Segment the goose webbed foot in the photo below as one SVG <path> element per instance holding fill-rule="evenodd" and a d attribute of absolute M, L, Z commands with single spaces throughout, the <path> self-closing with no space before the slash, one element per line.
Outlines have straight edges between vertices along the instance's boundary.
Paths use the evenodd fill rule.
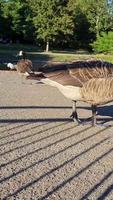
<path fill-rule="evenodd" d="M 90 119 L 91 126 L 93 127 L 98 126 L 96 117 L 97 111 L 97 109 L 96 105 L 92 105 L 91 109 L 92 107 L 92 117 L 88 118 L 86 121 L 87 123 Z"/>
<path fill-rule="evenodd" d="M 71 117 L 76 124 L 79 125 L 81 124 L 81 122 L 78 117 L 76 105 L 76 101 L 72 101 L 73 105 L 72 103 L 72 109 L 73 111 L 70 117 Z"/>
<path fill-rule="evenodd" d="M 77 112 L 74 111 L 73 113 L 72 111 L 72 115 L 71 113 L 70 118 L 72 118 L 74 122 L 76 122 L 79 126 L 81 123 L 80 119 L 78 119 L 78 117 Z"/>

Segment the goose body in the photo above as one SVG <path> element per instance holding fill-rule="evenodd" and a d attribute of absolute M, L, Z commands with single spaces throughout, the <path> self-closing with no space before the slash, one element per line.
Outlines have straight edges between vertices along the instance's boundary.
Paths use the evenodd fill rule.
<path fill-rule="evenodd" d="M 70 85 L 63 85 L 55 81 L 51 80 L 47 78 L 42 79 L 41 82 L 42 82 L 47 85 L 53 86 L 59 89 L 62 94 L 66 97 L 72 100 L 77 101 L 83 101 L 94 105 L 98 105 L 107 103 L 113 100 L 113 77 L 104 78 L 104 77 L 102 78 L 93 78 L 88 81 L 85 83 L 84 83 L 83 87 L 79 87 Z"/>
<path fill-rule="evenodd" d="M 68 98 L 75 101 L 84 101 L 94 105 L 97 105 L 107 103 L 107 101 L 112 101 L 113 95 L 113 64 L 107 62 L 103 62 L 99 60 L 100 61 L 87 61 L 81 62 L 83 61 L 72 63 L 73 64 L 68 64 L 65 66 L 61 66 L 63 67 L 59 70 L 57 67 L 55 71 L 51 71 L 52 69 L 48 73 L 48 70 L 42 68 L 40 71 L 44 74 L 44 78 L 41 79 L 41 82 L 56 87 Z"/>
<path fill-rule="evenodd" d="M 99 105 L 108 103 L 112 101 L 113 101 L 113 77 L 104 78 L 104 77 L 102 78 L 94 78 L 85 83 L 81 89 L 81 93 L 83 101 L 84 101 L 91 104 L 95 105 Z"/>
<path fill-rule="evenodd" d="M 39 73 L 38 74 L 34 73 L 33 74 L 28 76 L 27 78 L 32 79 L 34 79 L 42 82 L 48 85 L 53 86 L 59 89 L 60 92 L 66 97 L 70 99 L 74 102 L 79 101 L 83 101 L 91 104 L 92 106 L 93 120 L 93 124 L 95 123 L 96 107 L 98 105 L 107 103 L 111 101 L 113 101 L 113 64 L 108 62 L 106 62 L 99 60 L 94 60 L 90 61 L 78 61 L 71 63 L 54 65 L 53 67 L 51 66 L 45 66 L 39 69 Z M 72 114 L 72 116 L 76 118 L 78 121 L 78 117 L 77 114 L 75 104 L 75 106 L 73 106 L 74 110 Z"/>

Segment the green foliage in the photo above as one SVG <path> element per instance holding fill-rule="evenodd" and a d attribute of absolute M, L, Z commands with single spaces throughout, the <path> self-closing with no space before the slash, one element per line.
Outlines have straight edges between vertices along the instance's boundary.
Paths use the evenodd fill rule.
<path fill-rule="evenodd" d="M 106 33 L 113 30 L 113 2 L 109 5 L 107 0 L 46 0 L 0 0 L 0 37 L 4 38 L 8 38 L 14 42 L 18 41 L 25 43 L 29 42 L 33 44 L 34 43 L 42 47 L 46 43 L 51 45 L 51 47 L 56 48 L 60 47 L 61 48 L 75 48 L 73 49 L 82 48 L 88 49 L 90 43 L 93 43 L 99 36 L 102 32 Z"/>
<path fill-rule="evenodd" d="M 93 33 L 95 33 L 95 36 L 98 37 L 101 32 L 104 31 L 104 32 L 109 31 L 113 29 L 113 3 L 110 5 L 108 5 L 107 0 L 78 0 L 78 5 L 80 5 L 82 9 L 90 24 L 90 31 Z"/>
<path fill-rule="evenodd" d="M 55 42 L 54 41 L 59 37 L 57 36 L 62 34 L 65 35 L 72 35 L 73 33 L 73 23 L 72 16 L 70 16 L 67 7 L 67 2 L 64 0 L 33 0 L 35 1 L 30 1 L 33 13 L 34 13 L 33 22 L 35 26 L 36 30 L 36 35 L 37 39 L 41 39 L 46 42 L 49 41 Z"/>
<path fill-rule="evenodd" d="M 74 25 L 75 23 L 74 29 L 74 33 L 76 44 L 78 48 L 87 48 L 89 43 L 91 42 L 92 34 L 89 29 L 90 28 L 90 24 L 87 19 L 86 16 L 79 6 L 77 6 L 75 11 L 74 18 Z M 84 31 L 81 31 L 82 30 Z"/>
<path fill-rule="evenodd" d="M 93 49 L 94 47 L 95 52 L 102 53 L 113 53 L 113 32 L 108 32 L 108 34 L 103 32 L 92 45 Z"/>
<path fill-rule="evenodd" d="M 5 35 L 11 39 L 12 40 L 16 37 L 17 39 L 21 37 L 24 39 L 26 39 L 26 37 L 29 41 L 29 37 L 33 32 L 30 30 L 34 28 L 33 27 L 31 15 L 31 11 L 26 1 L 22 2 L 21 0 L 11 0 L 7 1 L 4 1 L 4 4 L 2 6 L 2 15 L 3 19 L 2 21 L 3 27 L 4 25 L 4 31 Z M 4 21 L 7 23 L 3 23 Z"/>

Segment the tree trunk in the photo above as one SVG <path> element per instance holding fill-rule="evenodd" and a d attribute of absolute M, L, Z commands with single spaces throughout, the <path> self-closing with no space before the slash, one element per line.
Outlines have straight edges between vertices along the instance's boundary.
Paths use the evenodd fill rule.
<path fill-rule="evenodd" d="M 47 41 L 46 44 L 46 52 L 50 51 L 49 50 L 49 41 Z"/>
<path fill-rule="evenodd" d="M 97 16 L 96 21 L 96 36 L 98 39 L 99 33 L 99 16 Z"/>

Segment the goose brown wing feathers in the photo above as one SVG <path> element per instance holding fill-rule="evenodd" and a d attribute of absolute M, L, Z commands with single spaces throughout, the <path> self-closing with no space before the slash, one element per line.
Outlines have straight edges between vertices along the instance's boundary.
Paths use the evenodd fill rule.
<path fill-rule="evenodd" d="M 26 59 L 22 59 L 18 61 L 17 64 L 17 71 L 21 73 L 25 73 L 26 72 L 30 73 L 33 71 L 31 69 L 33 68 L 32 63 L 30 60 Z"/>
<path fill-rule="evenodd" d="M 113 75 L 113 65 L 112 63 L 104 62 L 100 60 L 92 60 L 90 61 L 77 61 L 72 63 L 68 63 L 58 64 L 52 66 L 46 65 L 39 69 L 39 70 L 43 75 L 44 76 L 39 78 L 46 78 L 47 78 L 63 85 L 67 85 L 79 87 L 83 87 L 85 83 L 87 83 L 90 79 L 97 78 L 108 77 L 112 75 Z M 35 78 L 39 79 L 38 74 Z"/>
<path fill-rule="evenodd" d="M 74 78 L 79 80 L 78 81 L 81 83 L 82 87 L 83 86 L 85 82 L 86 82 L 93 78 L 102 78 L 113 76 L 113 64 L 108 62 L 104 62 L 100 60 L 95 60 L 97 61 L 93 60 L 95 61 L 82 61 L 74 62 L 70 65 L 69 70 L 70 75 Z"/>
<path fill-rule="evenodd" d="M 81 88 L 81 92 L 83 100 L 89 103 L 97 105 L 102 104 L 109 103 L 107 102 L 113 101 L 113 78 L 111 77 L 106 78 L 108 79 L 104 78 L 95 78 L 91 79 L 85 83 L 83 87 Z"/>
<path fill-rule="evenodd" d="M 72 74 L 70 74 L 68 69 L 64 70 L 61 70 L 50 73 L 46 73 L 45 76 L 51 80 L 59 83 L 63 85 L 69 85 L 73 86 L 82 87 L 82 85 L 80 81 L 76 78 L 72 76 L 70 75 Z"/>

